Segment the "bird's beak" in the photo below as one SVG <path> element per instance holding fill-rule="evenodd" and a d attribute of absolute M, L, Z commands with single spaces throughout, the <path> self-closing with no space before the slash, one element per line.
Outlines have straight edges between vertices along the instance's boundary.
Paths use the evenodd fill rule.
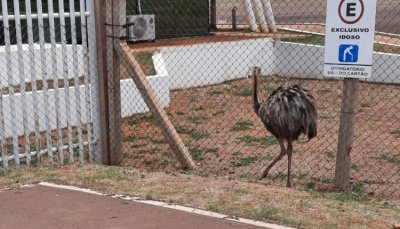
<path fill-rule="evenodd" d="M 259 67 L 255 67 L 257 66 L 253 67 L 249 70 L 249 71 L 247 75 L 247 78 L 252 78 L 253 75 L 257 74 L 258 71 L 261 72 L 261 68 Z"/>

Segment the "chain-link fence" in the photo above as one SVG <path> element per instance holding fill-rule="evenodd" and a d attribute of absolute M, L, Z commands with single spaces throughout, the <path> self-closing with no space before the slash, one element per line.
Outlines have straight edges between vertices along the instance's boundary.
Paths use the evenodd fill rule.
<path fill-rule="evenodd" d="M 98 151 L 99 127 L 97 120 L 99 115 L 98 106 L 98 98 L 96 52 L 96 44 L 93 1 L 80 0 L 62 1 L 31 0 L 9 1 L 3 0 L 1 5 L 0 36 L 0 70 L 1 74 L 0 83 L 1 92 L 0 103 L 0 139 L 1 153 L 0 166 L 5 170 L 26 165 L 35 166 L 42 164 L 65 164 L 77 162 L 100 162 L 101 158 L 95 153 Z"/>
<path fill-rule="evenodd" d="M 51 1 L 2 1 L 1 5 L 0 52 L 1 75 L 0 126 L 1 166 L 5 169 L 26 164 L 34 165 L 42 163 L 100 162 L 113 164 L 119 161 L 118 152 L 122 152 L 122 165 L 148 170 L 174 171 L 180 169 L 182 160 L 178 156 L 188 152 L 198 172 L 253 180 L 257 179 L 280 151 L 279 141 L 268 132 L 253 108 L 253 78 L 248 78 L 251 68 L 258 66 L 263 70 L 259 83 L 259 98 L 264 101 L 277 87 L 297 84 L 308 89 L 316 100 L 318 116 L 318 135 L 309 141 L 304 136 L 295 142 L 292 163 L 293 185 L 327 189 L 332 189 L 334 183 L 343 83 L 341 79 L 323 77 L 325 20 L 326 2 L 321 0 L 282 1 L 274 0 L 269 1 L 229 0 L 97 1 L 85 0 Z M 372 195 L 398 196 L 400 164 L 399 65 L 400 40 L 397 16 L 400 6 L 392 0 L 378 2 L 372 79 L 361 79 L 356 110 L 354 140 L 351 152 L 351 187 Z M 288 157 L 282 157 L 263 182 L 277 184 L 286 184 Z M 127 39 L 130 49 L 118 49 L 120 36 Z M 107 57 L 98 66 L 96 61 L 99 53 Z M 104 27 L 104 37 L 97 37 L 99 25 Z M 104 78 L 96 71 L 105 65 Z M 95 21 L 95 3 L 98 16 Z M 122 137 L 122 148 L 118 142 Z"/>
<path fill-rule="evenodd" d="M 209 1 L 132 1 L 126 1 L 127 17 L 133 21 L 142 15 L 154 15 L 155 27 L 151 18 L 144 20 L 142 28 L 129 27 L 128 37 L 132 54 L 139 62 L 144 72 L 148 75 L 147 79 L 161 102 L 181 139 L 195 162 L 198 172 L 243 178 L 253 180 L 259 178 L 266 167 L 280 153 L 279 141 L 267 131 L 260 119 L 253 110 L 253 80 L 247 77 L 251 68 L 257 66 L 262 68 L 262 76 L 259 83 L 259 95 L 264 101 L 277 87 L 297 84 L 309 89 L 316 101 L 318 113 L 318 135 L 309 141 L 304 136 L 295 142 L 292 163 L 293 185 L 332 189 L 334 182 L 343 82 L 340 78 L 323 78 L 323 63 L 326 1 L 319 0 L 289 1 L 271 0 L 274 19 L 278 33 L 251 32 L 245 4 L 250 3 L 255 16 L 260 13 L 264 20 L 256 20 L 259 29 L 265 21 L 269 26 L 265 9 L 257 12 L 256 6 L 258 1 L 223 0 Z M 373 74 L 372 79 L 361 79 L 356 111 L 355 137 L 351 154 L 351 187 L 372 195 L 398 196 L 400 188 L 400 109 L 399 105 L 400 95 L 398 67 L 400 63 L 398 46 L 400 37 L 397 24 L 400 20 L 396 15 L 400 8 L 394 0 L 385 0 L 378 3 Z M 138 90 L 122 66 L 122 80 L 127 80 L 127 86 L 121 86 L 121 92 L 129 96 L 121 98 L 122 116 L 122 164 L 148 170 L 172 171 L 178 169 L 180 165 L 157 123 L 157 119 L 152 115 Z M 287 157 L 283 157 L 271 171 L 265 182 L 285 185 L 287 173 Z M 146 33 L 155 34 L 140 37 L 133 35 L 133 30 L 147 28 Z"/>

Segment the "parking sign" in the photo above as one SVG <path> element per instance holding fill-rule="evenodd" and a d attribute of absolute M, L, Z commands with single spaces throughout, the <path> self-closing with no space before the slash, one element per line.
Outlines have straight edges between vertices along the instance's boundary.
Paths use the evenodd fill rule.
<path fill-rule="evenodd" d="M 327 7 L 326 31 L 325 44 L 324 75 L 331 77 L 371 78 L 372 66 L 372 61 L 374 38 L 375 28 L 376 0 L 327 0 Z"/>

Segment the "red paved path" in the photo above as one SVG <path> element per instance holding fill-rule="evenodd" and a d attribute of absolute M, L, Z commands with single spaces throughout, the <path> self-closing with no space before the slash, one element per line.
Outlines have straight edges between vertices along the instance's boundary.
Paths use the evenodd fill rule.
<path fill-rule="evenodd" d="M 163 208 L 137 202 L 115 198 L 62 189 L 39 186 L 35 186 L 13 190 L 0 192 L 0 228 L 38 228 L 42 229 L 53 228 L 59 229 L 66 228 L 70 229 L 77 228 L 113 228 L 117 229 L 122 228 L 137 228 L 144 229 L 151 228 L 174 229 L 201 229 L 205 228 L 210 229 L 259 229 L 260 227 L 210 217 L 171 209 Z"/>

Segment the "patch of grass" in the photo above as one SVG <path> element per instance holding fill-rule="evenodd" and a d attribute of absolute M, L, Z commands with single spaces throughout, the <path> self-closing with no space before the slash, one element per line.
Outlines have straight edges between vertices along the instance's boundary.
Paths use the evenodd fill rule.
<path fill-rule="evenodd" d="M 209 136 L 210 134 L 204 131 L 197 131 L 193 129 L 190 129 L 185 126 L 178 126 L 177 125 L 176 130 L 179 134 L 185 134 L 189 135 L 192 139 L 196 140 L 200 140 Z"/>
<path fill-rule="evenodd" d="M 329 115 L 327 115 L 321 114 L 323 115 L 319 115 L 318 118 L 319 119 L 323 120 L 332 119 L 333 117 Z"/>
<path fill-rule="evenodd" d="M 185 126 L 178 126 L 177 125 L 176 130 L 179 134 L 188 134 L 190 133 L 190 129 Z"/>
<path fill-rule="evenodd" d="M 141 148 L 146 146 L 149 144 L 143 143 L 139 144 L 137 144 L 131 145 L 131 148 Z"/>
<path fill-rule="evenodd" d="M 123 142 L 131 142 L 135 141 L 136 137 L 131 135 L 132 136 L 123 136 L 123 140 L 122 138 Z"/>
<path fill-rule="evenodd" d="M 400 129 L 396 129 L 398 130 L 394 130 L 390 132 L 390 134 L 397 138 L 400 138 Z"/>
<path fill-rule="evenodd" d="M 254 156 L 249 156 L 251 157 L 240 157 L 236 158 L 235 162 L 235 166 L 239 167 L 243 166 L 247 166 L 251 164 L 252 164 L 257 161 L 258 157 Z"/>
<path fill-rule="evenodd" d="M 310 35 L 303 38 L 285 38 L 281 40 L 284 41 L 296 43 L 308 44 L 324 46 L 325 42 L 325 40 L 324 36 L 318 35 Z"/>
<path fill-rule="evenodd" d="M 244 136 L 239 138 L 239 140 L 240 140 L 246 144 L 250 144 L 257 143 L 264 146 L 274 145 L 278 144 L 278 142 L 275 137 L 271 136 L 260 137 L 256 137 L 247 135 Z"/>
<path fill-rule="evenodd" d="M 245 121 L 240 121 L 236 122 L 232 128 L 230 129 L 233 131 L 240 131 L 250 129 L 253 125 L 254 124 L 250 121 L 244 120 Z"/>
<path fill-rule="evenodd" d="M 135 120 L 128 120 L 128 125 L 131 126 L 132 126 L 137 124 L 137 121 Z"/>
<path fill-rule="evenodd" d="M 200 124 L 204 122 L 204 121 L 208 119 L 204 117 L 194 116 L 190 116 L 186 118 L 189 122 L 196 124 Z"/>
<path fill-rule="evenodd" d="M 247 88 L 240 90 L 241 91 L 235 93 L 236 96 L 245 97 L 251 96 L 253 93 L 253 89 L 249 88 Z"/>
<path fill-rule="evenodd" d="M 319 89 L 317 92 L 318 94 L 323 95 L 327 94 L 332 92 L 332 90 L 328 88 L 321 88 L 323 89 Z"/>
<path fill-rule="evenodd" d="M 217 153 L 219 150 L 219 148 L 215 148 L 217 147 L 213 148 L 215 147 L 211 148 L 205 148 L 205 151 L 208 153 Z"/>
<path fill-rule="evenodd" d="M 186 114 L 183 112 L 177 112 L 176 114 L 180 116 L 182 116 Z"/>
<path fill-rule="evenodd" d="M 251 144 L 258 141 L 256 140 L 259 138 L 247 135 L 244 136 L 239 138 L 241 141 L 247 144 Z"/>
<path fill-rule="evenodd" d="M 166 144 L 167 142 L 166 143 L 165 139 L 150 139 L 150 141 L 154 144 Z"/>
<path fill-rule="evenodd" d="M 274 145 L 278 144 L 278 142 L 275 137 L 269 136 L 265 136 L 267 137 L 263 137 L 259 138 L 259 141 L 261 145 Z"/>
<path fill-rule="evenodd" d="M 258 220 L 264 220 L 277 222 L 281 222 L 286 225 L 289 225 L 294 226 L 297 228 L 309 228 L 311 224 L 309 221 L 301 217 L 297 218 L 295 215 L 287 214 L 281 214 L 274 208 L 264 206 L 256 210 L 253 210 L 252 214 L 251 214 L 253 219 L 254 218 Z"/>
<path fill-rule="evenodd" d="M 210 96 L 216 96 L 220 95 L 224 93 L 222 90 L 216 89 L 212 89 L 210 90 L 206 93 Z"/>
<path fill-rule="evenodd" d="M 268 175 L 271 179 L 275 181 L 276 180 L 285 180 L 287 178 L 287 174 L 282 172 L 278 172 L 278 173 L 270 175 Z"/>
<path fill-rule="evenodd" d="M 210 136 L 210 134 L 204 131 L 198 132 L 194 131 L 190 133 L 189 136 L 193 139 L 197 141 Z"/>
<path fill-rule="evenodd" d="M 364 102 L 360 104 L 360 107 L 363 108 L 367 108 L 371 107 L 370 103 Z"/>
<path fill-rule="evenodd" d="M 358 183 L 352 184 L 349 189 L 349 192 L 341 193 L 338 195 L 337 195 L 336 199 L 343 202 L 368 202 L 368 198 L 364 195 L 365 191 L 365 184 L 364 182 L 360 182 Z"/>
<path fill-rule="evenodd" d="M 201 105 L 201 106 L 198 107 L 193 110 L 195 111 L 203 111 L 207 109 L 205 107 Z"/>
<path fill-rule="evenodd" d="M 237 195 L 245 195 L 251 193 L 248 190 L 244 189 L 238 188 L 224 187 L 223 189 L 226 191 L 231 192 Z"/>
<path fill-rule="evenodd" d="M 303 187 L 307 190 L 314 190 L 316 184 L 313 180 L 312 182 L 309 182 Z"/>
<path fill-rule="evenodd" d="M 195 147 L 194 148 L 190 148 L 189 151 L 192 156 L 193 159 L 199 161 L 204 159 L 203 156 L 203 150 L 201 148 Z"/>
<path fill-rule="evenodd" d="M 390 155 L 383 154 L 381 155 L 380 155 L 379 159 L 382 160 L 384 160 L 390 163 L 400 164 L 400 156 Z"/>
<path fill-rule="evenodd" d="M 150 115 L 151 116 L 144 116 L 140 117 L 140 121 L 143 121 L 148 122 L 154 125 L 156 125 L 156 121 L 154 117 Z"/>
<path fill-rule="evenodd" d="M 226 114 L 225 113 L 225 111 L 221 110 L 217 111 L 211 115 L 215 116 L 220 115 Z"/>

